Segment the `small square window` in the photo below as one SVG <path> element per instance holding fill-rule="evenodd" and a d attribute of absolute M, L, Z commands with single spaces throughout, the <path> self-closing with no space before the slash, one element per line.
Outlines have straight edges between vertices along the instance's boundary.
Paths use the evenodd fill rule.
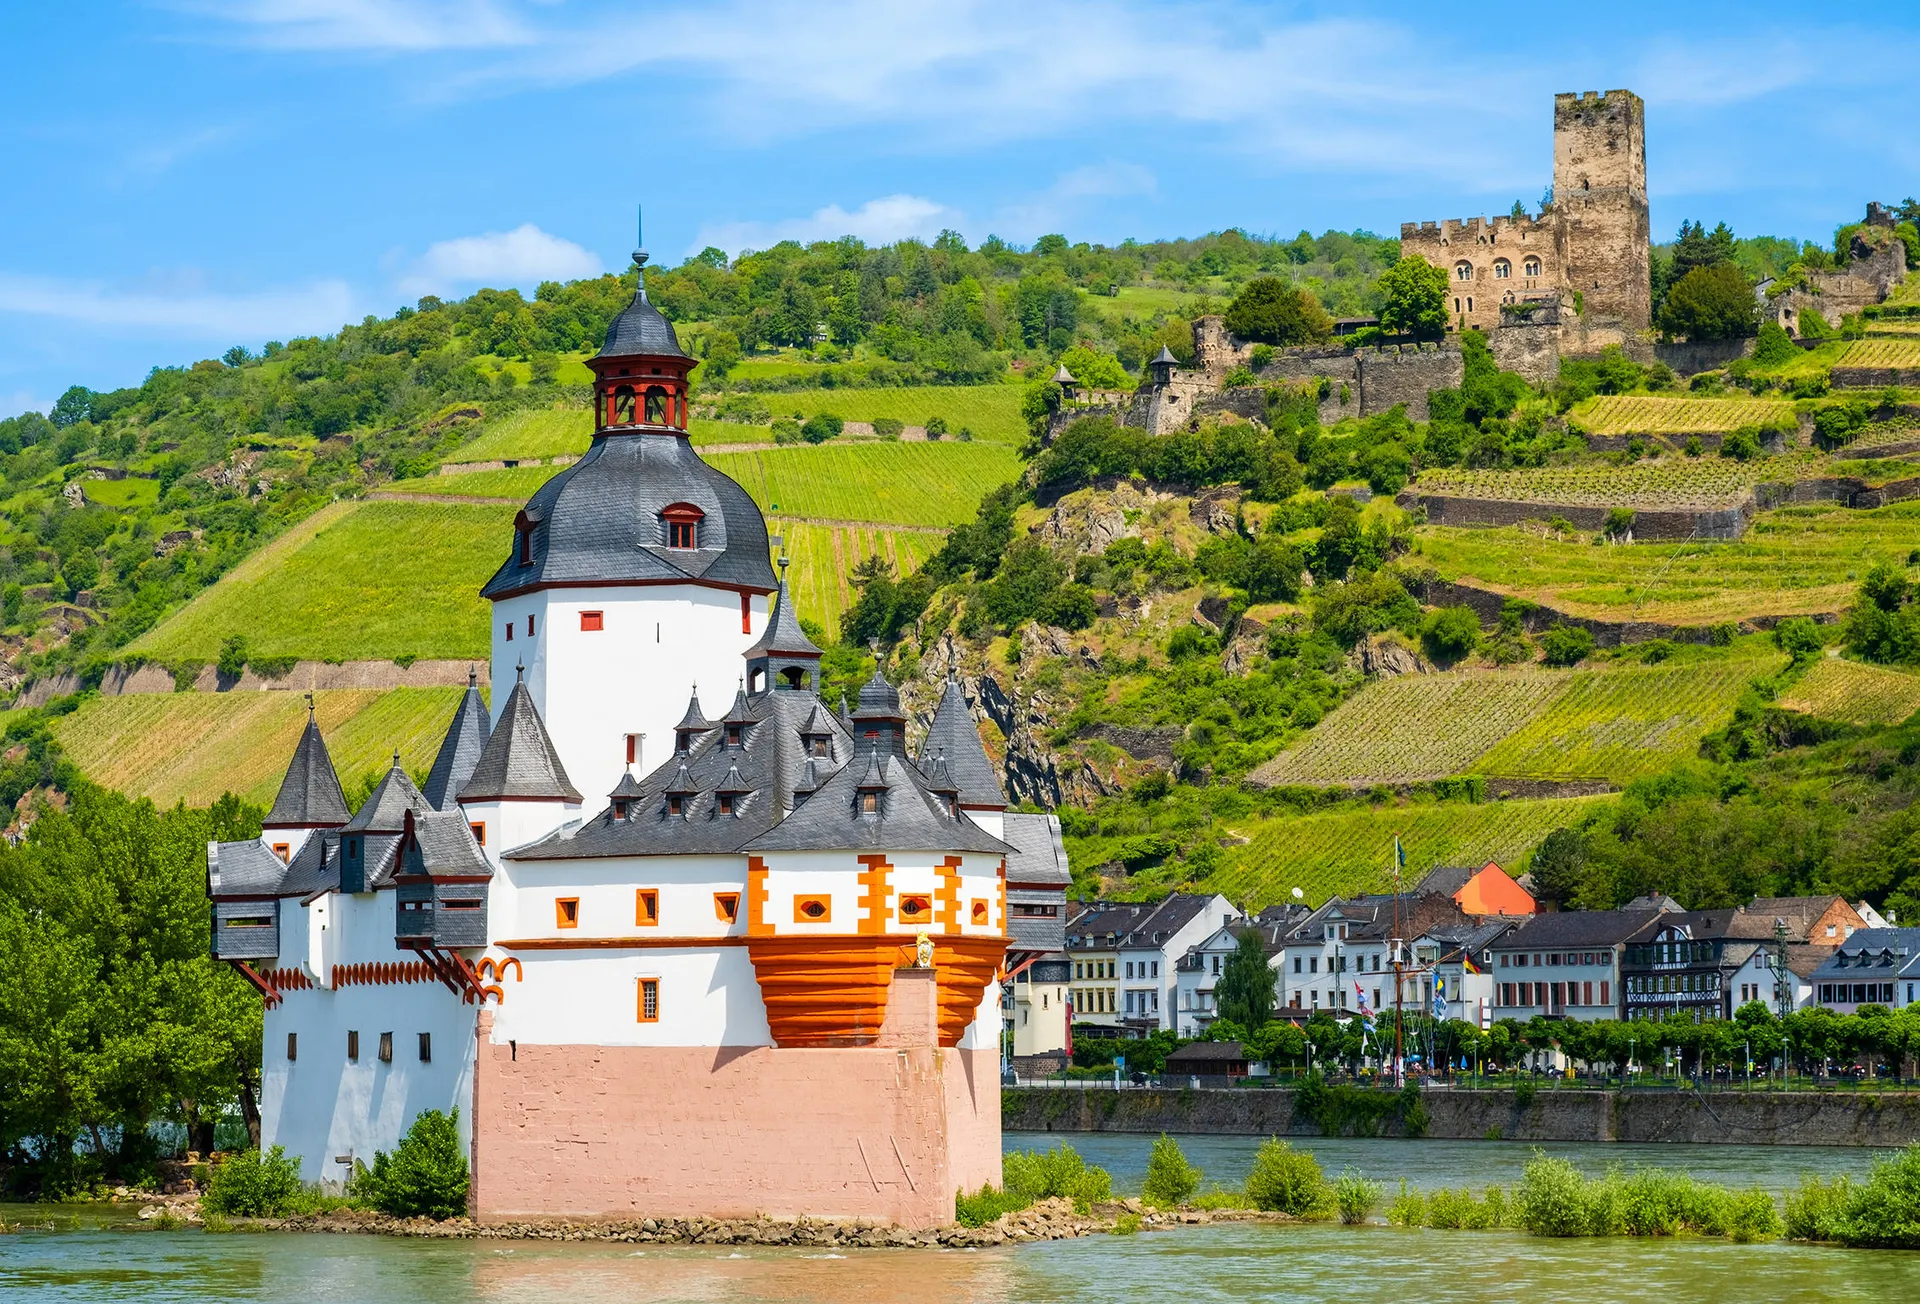
<path fill-rule="evenodd" d="M 879 797 L 878 793 L 869 791 L 860 794 L 860 812 L 865 813 L 878 813 Z"/>
<path fill-rule="evenodd" d="M 508 622 L 505 628 L 505 641 L 514 641 L 514 622 Z"/>
<path fill-rule="evenodd" d="M 349 1062 L 357 1062 L 359 1055 L 359 1033 L 355 1030 L 349 1030 L 347 1034 L 347 1055 Z"/>
<path fill-rule="evenodd" d="M 390 1031 L 379 1034 L 378 1057 L 381 1063 L 391 1063 L 393 1056 L 393 1035 Z"/>
<path fill-rule="evenodd" d="M 735 794 L 718 794 L 717 799 L 717 812 L 721 815 L 731 816 L 735 814 Z"/>
<path fill-rule="evenodd" d="M 284 863 L 290 862 L 290 843 L 273 843 L 272 848 L 273 853 Z"/>
<path fill-rule="evenodd" d="M 684 813 L 684 802 L 681 796 L 668 796 L 667 803 L 668 815 L 675 817 L 681 817 Z"/>
<path fill-rule="evenodd" d="M 794 923 L 828 923 L 831 919 L 830 897 L 796 897 L 794 911 Z"/>
<path fill-rule="evenodd" d="M 421 1031 L 418 1035 L 418 1058 L 421 1063 L 431 1063 L 431 1033 Z"/>
<path fill-rule="evenodd" d="M 577 927 L 579 915 L 579 902 L 577 898 L 556 898 L 556 928 L 569 929 Z"/>
<path fill-rule="evenodd" d="M 736 893 L 714 893 L 714 902 L 716 917 L 722 922 L 730 924 L 736 922 L 740 895 Z"/>
<path fill-rule="evenodd" d="M 912 923 L 924 923 L 931 912 L 931 903 L 927 897 L 918 895 L 909 895 L 901 898 L 899 910 L 903 922 Z"/>
<path fill-rule="evenodd" d="M 286 1054 L 287 1061 L 297 1061 L 297 1033 L 291 1032 L 287 1033 Z"/>
<path fill-rule="evenodd" d="M 482 847 L 486 846 L 486 826 L 484 822 L 471 822 L 469 827 L 476 844 Z"/>
<path fill-rule="evenodd" d="M 582 611 L 580 615 L 580 629 L 584 632 L 598 632 L 604 630 L 604 613 L 600 611 Z"/>
<path fill-rule="evenodd" d="M 655 978 L 640 978 L 638 985 L 638 998 L 637 1021 L 645 1023 L 657 1022 L 659 1017 L 659 980 Z"/>
<path fill-rule="evenodd" d="M 656 926 L 659 921 L 659 904 L 658 891 L 654 889 L 639 889 L 636 893 L 636 924 L 640 926 Z"/>

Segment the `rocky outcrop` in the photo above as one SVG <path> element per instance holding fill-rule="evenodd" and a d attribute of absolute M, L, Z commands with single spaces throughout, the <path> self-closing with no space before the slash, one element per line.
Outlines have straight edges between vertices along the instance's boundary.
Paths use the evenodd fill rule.
<path fill-rule="evenodd" d="M 1390 636 L 1370 635 L 1356 645 L 1348 660 L 1364 674 L 1371 677 L 1390 678 L 1406 675 L 1430 673 L 1434 668 L 1415 652 Z"/>
<path fill-rule="evenodd" d="M 1131 480 L 1118 480 L 1110 486 L 1075 492 L 1059 500 L 1033 533 L 1035 538 L 1051 547 L 1079 554 L 1100 554 L 1118 538 L 1141 536 L 1140 520 L 1155 505 L 1169 500 L 1172 496 Z"/>

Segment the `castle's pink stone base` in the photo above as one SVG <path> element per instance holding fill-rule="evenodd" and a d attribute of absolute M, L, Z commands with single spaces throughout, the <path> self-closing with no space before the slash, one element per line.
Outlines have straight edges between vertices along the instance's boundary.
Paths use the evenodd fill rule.
<path fill-rule="evenodd" d="M 833 1049 L 612 1047 L 490 1044 L 491 1013 L 481 1013 L 474 1088 L 472 1204 L 475 1218 L 756 1216 L 869 1218 L 915 1228 L 951 1222 L 955 1191 L 1001 1181 L 999 1087 L 995 1052 L 938 1048 L 935 981 L 932 971 L 900 970 L 892 983 L 887 1017 L 876 1045 Z"/>

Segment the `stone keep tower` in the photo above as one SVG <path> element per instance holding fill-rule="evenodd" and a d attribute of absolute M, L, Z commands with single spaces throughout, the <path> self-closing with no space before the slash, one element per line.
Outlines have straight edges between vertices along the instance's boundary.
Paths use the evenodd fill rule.
<path fill-rule="evenodd" d="M 1564 281 L 1570 304 L 1574 292 L 1581 294 L 1582 316 L 1588 319 L 1612 319 L 1628 334 L 1650 329 L 1650 227 L 1647 195 L 1643 100 L 1627 90 L 1562 94 L 1555 96 L 1553 201 Z"/>

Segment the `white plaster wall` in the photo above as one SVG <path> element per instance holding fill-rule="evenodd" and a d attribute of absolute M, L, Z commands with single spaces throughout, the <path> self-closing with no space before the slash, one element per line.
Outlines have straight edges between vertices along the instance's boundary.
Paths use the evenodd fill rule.
<path fill-rule="evenodd" d="M 1004 838 L 1004 811 L 979 809 L 962 807 L 963 814 L 981 828 L 995 838 Z"/>
<path fill-rule="evenodd" d="M 699 949 L 651 948 L 518 952 L 525 973 L 522 982 L 504 981 L 505 998 L 494 1014 L 492 1043 L 684 1046 L 712 1047 L 772 1044 L 760 990 L 745 946 L 733 945 Z M 659 1020 L 651 1024 L 638 1021 L 638 980 L 643 977 L 659 979 Z"/>
<path fill-rule="evenodd" d="M 780 935 L 843 934 L 857 931 L 862 890 L 858 878 L 865 867 L 849 852 L 772 853 L 764 858 L 768 869 L 766 919 Z M 1006 932 L 1000 897 L 1000 858 L 979 853 L 961 855 L 959 896 L 960 924 L 956 931 L 964 935 L 997 935 Z M 902 923 L 897 914 L 898 898 L 907 892 L 936 898 L 947 853 L 920 851 L 878 851 L 892 867 L 889 874 L 888 931 L 919 932 L 921 926 Z M 832 901 L 830 923 L 795 922 L 794 902 L 797 897 L 830 894 Z M 972 918 L 972 902 L 983 899 L 988 906 L 986 921 L 976 924 Z"/>
<path fill-rule="evenodd" d="M 271 851 L 276 844 L 283 843 L 289 845 L 288 860 L 297 855 L 315 830 L 307 828 L 268 828 L 261 831 L 260 838 L 261 844 Z"/>
<path fill-rule="evenodd" d="M 714 937 L 745 934 L 746 861 L 740 856 L 690 856 L 613 858 L 557 862 L 507 861 L 492 887 L 494 939 L 561 937 L 577 940 L 598 937 L 632 937 L 650 932 L 665 937 Z M 636 893 L 644 887 L 659 892 L 659 922 L 651 927 L 637 924 Z M 735 923 L 730 926 L 717 915 L 713 899 L 716 891 L 740 894 L 742 905 Z M 573 896 L 581 901 L 577 928 L 558 929 L 554 900 Z"/>
<path fill-rule="evenodd" d="M 541 839 L 561 826 L 585 818 L 587 806 L 556 801 L 514 800 L 464 803 L 461 808 L 470 822 L 484 827 L 484 851 L 497 870 L 503 866 L 505 853 Z M 607 804 L 602 798 L 590 798 L 590 803 L 595 814 Z"/>
<path fill-rule="evenodd" d="M 1023 984 L 1015 984 L 1014 1055 L 1021 1056 L 1059 1052 L 1065 1049 L 1065 1014 L 1069 984 L 1059 983 Z"/>
<path fill-rule="evenodd" d="M 591 811 L 598 811 L 625 769 L 626 734 L 647 734 L 637 774 L 653 769 L 672 752 L 672 728 L 684 714 L 690 689 L 698 683 L 705 714 L 716 719 L 728 709 L 746 667 L 742 655 L 765 630 L 769 603 L 766 594 L 749 597 L 750 631 L 742 633 L 739 593 L 689 584 L 549 589 L 494 603 L 491 638 L 495 721 L 509 694 L 517 664 L 524 664 L 526 683 L 570 778 Z M 583 633 L 579 625 L 581 611 L 603 612 L 603 630 Z M 538 617 L 535 636 L 525 634 L 528 615 Z M 510 622 L 516 634 L 510 643 L 505 635 Z"/>
<path fill-rule="evenodd" d="M 261 1102 L 263 1148 L 280 1145 L 300 1160 L 303 1180 L 342 1182 L 351 1172 L 334 1158 L 347 1154 L 370 1164 L 376 1150 L 392 1151 L 415 1117 L 424 1109 L 461 1109 L 460 1127 L 463 1140 L 470 1136 L 475 1007 L 464 1003 L 438 982 L 289 992 L 264 1018 Z M 382 1064 L 377 1057 L 381 1032 L 393 1033 L 393 1062 Z M 417 1033 L 431 1034 L 431 1062 L 419 1062 Z M 359 1058 L 351 1064 L 347 1058 L 347 1031 L 359 1031 Z M 287 1060 L 287 1032 L 297 1032 L 297 1059 Z"/>

